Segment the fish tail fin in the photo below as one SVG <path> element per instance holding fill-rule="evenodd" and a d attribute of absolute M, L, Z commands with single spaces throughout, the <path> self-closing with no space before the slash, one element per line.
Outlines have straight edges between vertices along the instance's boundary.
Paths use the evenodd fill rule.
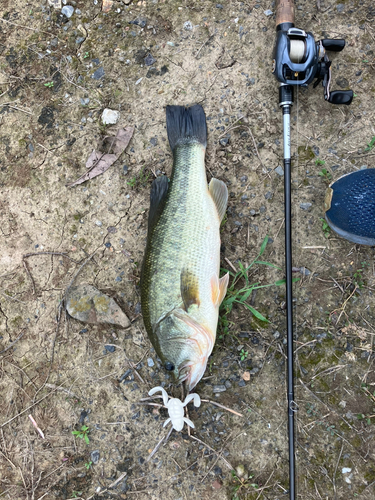
<path fill-rule="evenodd" d="M 168 105 L 166 108 L 166 117 L 168 138 L 172 152 L 178 144 L 194 141 L 196 141 L 206 147 L 207 142 L 207 130 L 205 113 L 201 105 L 194 105 L 190 107 L 180 106 L 174 106 Z"/>

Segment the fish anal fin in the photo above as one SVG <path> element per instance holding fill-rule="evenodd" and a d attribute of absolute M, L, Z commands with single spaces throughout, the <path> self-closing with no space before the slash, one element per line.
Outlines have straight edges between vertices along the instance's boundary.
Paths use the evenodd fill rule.
<path fill-rule="evenodd" d="M 200 304 L 198 278 L 194 274 L 194 273 L 187 269 L 183 269 L 180 276 L 180 287 L 181 295 L 184 305 L 185 310 L 187 311 L 193 306 L 199 307 Z"/>
<path fill-rule="evenodd" d="M 167 176 L 163 175 L 156 178 L 153 182 L 151 187 L 150 198 L 150 207 L 149 212 L 148 225 L 149 229 L 156 223 L 159 216 L 163 207 L 163 202 L 166 197 L 168 189 L 168 180 Z"/>
<path fill-rule="evenodd" d="M 212 276 L 211 281 L 211 291 L 212 301 L 215 307 L 219 307 L 223 300 L 226 294 L 229 280 L 229 272 L 219 279 L 217 275 Z"/>
<path fill-rule="evenodd" d="M 219 180 L 215 178 L 212 178 L 209 184 L 209 192 L 215 204 L 220 222 L 224 217 L 226 211 L 228 199 L 228 192 L 227 187 L 224 182 Z"/>

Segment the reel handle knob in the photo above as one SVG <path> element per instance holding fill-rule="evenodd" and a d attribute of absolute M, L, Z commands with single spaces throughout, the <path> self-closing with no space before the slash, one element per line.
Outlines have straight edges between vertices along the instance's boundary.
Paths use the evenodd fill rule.
<path fill-rule="evenodd" d="M 338 52 L 343 50 L 345 46 L 345 40 L 343 39 L 322 39 L 321 42 L 323 46 L 327 51 Z"/>
<path fill-rule="evenodd" d="M 351 90 L 340 91 L 336 90 L 337 91 L 331 91 L 328 100 L 328 102 L 333 103 L 331 104 L 342 105 L 340 104 L 350 105 L 352 101 L 353 97 L 353 91 Z"/>

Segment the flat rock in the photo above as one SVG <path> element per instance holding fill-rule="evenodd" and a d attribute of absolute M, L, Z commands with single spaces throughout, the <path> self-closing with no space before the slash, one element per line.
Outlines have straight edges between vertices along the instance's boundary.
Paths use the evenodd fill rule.
<path fill-rule="evenodd" d="M 86 323 L 97 324 L 111 324 L 120 326 L 126 328 L 130 326 L 130 321 L 121 309 L 112 298 L 101 292 L 93 286 L 87 284 L 83 284 L 76 287 L 72 287 L 69 291 L 66 302 L 66 307 L 69 315 L 78 320 Z"/>

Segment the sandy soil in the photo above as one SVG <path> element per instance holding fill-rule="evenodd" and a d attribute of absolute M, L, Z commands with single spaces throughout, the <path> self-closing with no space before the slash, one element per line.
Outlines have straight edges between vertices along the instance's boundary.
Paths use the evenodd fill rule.
<path fill-rule="evenodd" d="M 230 192 L 228 215 L 222 230 L 222 266 L 236 269 L 253 261 L 266 235 L 271 238 L 261 259 L 283 268 L 283 178 L 277 169 L 282 163 L 282 116 L 278 106 L 277 83 L 270 72 L 276 19 L 264 11 L 275 9 L 272 2 L 161 1 L 114 2 L 109 12 L 103 14 L 101 0 L 69 1 L 75 10 L 69 19 L 46 1 L 2 0 L 0 8 L 0 329 L 0 498 L 14 500 L 127 498 L 175 500 L 189 498 L 287 499 L 288 469 L 285 364 L 285 291 L 281 285 L 253 291 L 248 302 L 271 322 L 260 322 L 242 305 L 222 314 L 216 344 L 204 378 L 195 389 L 201 397 L 226 408 L 205 401 L 199 409 L 188 408 L 196 430 L 174 433 L 149 461 L 149 455 L 166 431 L 162 426 L 168 414 L 165 409 L 140 403 L 150 389 L 164 381 L 169 393 L 182 396 L 166 377 L 145 332 L 140 312 L 139 277 L 146 236 L 149 192 L 154 173 L 171 171 L 172 158 L 166 136 L 165 105 L 202 103 L 208 123 L 207 174 L 225 180 Z M 374 168 L 374 152 L 365 148 L 374 136 L 374 6 L 369 0 L 338 3 L 326 0 L 316 2 L 296 1 L 296 25 L 321 37 L 343 37 L 348 44 L 342 53 L 333 55 L 333 89 L 352 88 L 356 94 L 351 107 L 336 107 L 324 101 L 322 88 L 299 89 L 292 112 L 294 267 L 303 269 L 295 286 L 297 475 L 299 499 L 371 499 L 375 493 L 374 432 L 374 249 L 356 246 L 322 230 L 324 192 L 330 180 L 365 166 Z M 74 284 L 89 283 L 115 299 L 132 322 L 128 329 L 81 323 L 65 315 L 63 297 L 74 277 Z M 106 173 L 76 187 L 66 187 L 84 172 L 86 160 L 103 137 L 131 125 L 135 132 L 125 153 Z M 283 270 L 255 264 L 249 274 L 250 283 L 271 284 L 283 277 Z M 104 107 L 121 112 L 118 124 L 104 127 L 100 119 Z M 87 428 L 87 440 L 71 433 Z M 45 435 L 43 439 L 33 426 L 29 414 Z"/>

